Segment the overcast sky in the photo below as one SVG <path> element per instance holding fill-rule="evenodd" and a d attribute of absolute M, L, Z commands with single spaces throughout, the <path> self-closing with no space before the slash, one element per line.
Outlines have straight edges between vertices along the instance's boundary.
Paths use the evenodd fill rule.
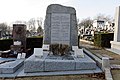
<path fill-rule="evenodd" d="M 0 24 L 1 22 L 5 22 L 9 23 L 13 22 L 17 20 L 27 21 L 31 18 L 43 17 L 42 18 L 44 19 L 45 17 L 46 9 L 48 5 L 53 4 L 61 4 L 65 6 L 70 6 L 75 8 L 77 13 L 77 19 L 78 17 L 81 21 L 84 18 L 91 17 L 91 18 L 95 16 L 100 13 L 107 15 L 112 15 L 110 16 L 114 17 L 115 10 L 115 6 L 116 7 L 120 5 L 120 0 L 0 0 Z"/>

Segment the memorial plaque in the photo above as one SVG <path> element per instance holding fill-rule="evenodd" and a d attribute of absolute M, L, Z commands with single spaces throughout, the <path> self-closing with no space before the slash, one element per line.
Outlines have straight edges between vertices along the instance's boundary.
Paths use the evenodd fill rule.
<path fill-rule="evenodd" d="M 66 44 L 70 45 L 70 14 L 60 13 L 52 13 L 51 18 L 51 43 L 54 44 Z"/>

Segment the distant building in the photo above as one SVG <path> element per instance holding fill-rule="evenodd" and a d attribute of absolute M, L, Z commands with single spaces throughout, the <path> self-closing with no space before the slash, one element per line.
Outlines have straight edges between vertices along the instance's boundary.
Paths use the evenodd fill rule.
<path fill-rule="evenodd" d="M 106 31 L 110 32 L 114 32 L 114 24 L 115 26 L 114 22 L 106 22 L 105 25 Z"/>
<path fill-rule="evenodd" d="M 101 20 L 94 20 L 93 23 L 93 30 L 96 31 L 100 31 L 105 29 L 105 21 Z"/>

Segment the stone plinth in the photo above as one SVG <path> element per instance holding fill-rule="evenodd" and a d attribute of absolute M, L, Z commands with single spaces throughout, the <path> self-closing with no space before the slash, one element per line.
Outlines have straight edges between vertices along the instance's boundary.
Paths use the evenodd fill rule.
<path fill-rule="evenodd" d="M 22 60 L 18 60 L 14 61 L 1 64 L 0 67 L 0 73 L 13 73 L 17 70 L 23 65 L 24 61 Z"/>
<path fill-rule="evenodd" d="M 45 71 L 64 71 L 75 70 L 75 61 L 73 60 L 56 60 L 46 59 L 45 62 Z"/>
<path fill-rule="evenodd" d="M 120 51 L 120 42 L 113 41 L 109 42 L 111 43 L 111 49 L 115 50 Z"/>
<path fill-rule="evenodd" d="M 37 72 L 44 71 L 44 59 L 38 58 L 40 57 L 36 58 L 33 54 L 31 57 L 26 60 L 25 59 L 24 66 L 24 72 L 29 72 L 27 73 L 32 72 Z"/>
<path fill-rule="evenodd" d="M 36 58 L 34 55 L 32 56 L 26 60 L 25 59 L 24 67 L 24 71 L 25 73 L 32 72 L 37 72 L 50 71 L 48 72 L 57 71 L 74 71 L 78 70 L 76 71 L 81 70 L 95 70 L 96 68 L 96 62 L 86 55 L 85 56 L 84 58 L 79 58 L 71 56 L 66 56 L 68 57 L 64 56 L 59 56 L 49 55 L 48 54 L 46 58 L 42 58 L 38 57 Z"/>
<path fill-rule="evenodd" d="M 94 61 L 88 56 L 84 54 L 84 58 L 75 58 L 76 66 L 75 65 L 76 68 L 74 69 L 79 70 L 89 70 L 96 69 L 96 62 Z"/>

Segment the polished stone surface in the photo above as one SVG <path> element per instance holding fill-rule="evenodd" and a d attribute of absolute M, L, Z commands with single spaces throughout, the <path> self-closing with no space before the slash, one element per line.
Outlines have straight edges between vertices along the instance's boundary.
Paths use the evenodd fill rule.
<path fill-rule="evenodd" d="M 40 57 L 36 58 L 33 54 L 31 57 L 26 60 L 25 59 L 24 66 L 24 72 L 37 72 L 44 71 L 44 59 L 38 58 Z"/>
<path fill-rule="evenodd" d="M 70 45 L 70 14 L 62 13 L 52 13 L 51 16 L 51 44 L 65 44 Z"/>
<path fill-rule="evenodd" d="M 1 64 L 0 65 L 0 73 L 13 73 L 23 65 L 24 61 L 22 60 L 16 60 L 14 61 L 8 62 Z"/>
<path fill-rule="evenodd" d="M 109 42 L 111 43 L 111 49 L 119 50 L 120 52 L 120 7 L 119 5 L 116 9 L 115 18 L 115 23 L 114 36 L 114 41 Z"/>
<path fill-rule="evenodd" d="M 70 71 L 75 70 L 75 64 L 74 60 L 54 60 L 46 59 L 45 62 L 45 71 L 69 71 L 72 70 Z"/>
<path fill-rule="evenodd" d="M 51 4 L 53 5 L 49 5 L 47 8 L 46 14 L 44 27 L 45 31 L 44 44 L 58 43 L 59 42 L 65 44 L 70 44 L 72 46 L 77 46 L 78 44 L 77 24 L 76 13 L 75 9 L 71 7 L 68 7 L 57 4 Z M 56 33 L 58 34 L 55 34 Z"/>
<path fill-rule="evenodd" d="M 84 69 L 88 70 L 92 70 L 96 69 L 96 62 L 86 55 L 84 53 L 84 57 L 83 58 L 81 57 L 69 56 L 71 55 L 67 56 L 62 56 L 52 55 L 50 54 L 45 57 L 35 57 L 34 55 L 29 58 L 26 60 L 25 59 L 24 68 L 24 72 L 36 72 L 51 71 L 68 71 L 72 70 L 70 71 L 81 70 L 86 70 Z"/>

